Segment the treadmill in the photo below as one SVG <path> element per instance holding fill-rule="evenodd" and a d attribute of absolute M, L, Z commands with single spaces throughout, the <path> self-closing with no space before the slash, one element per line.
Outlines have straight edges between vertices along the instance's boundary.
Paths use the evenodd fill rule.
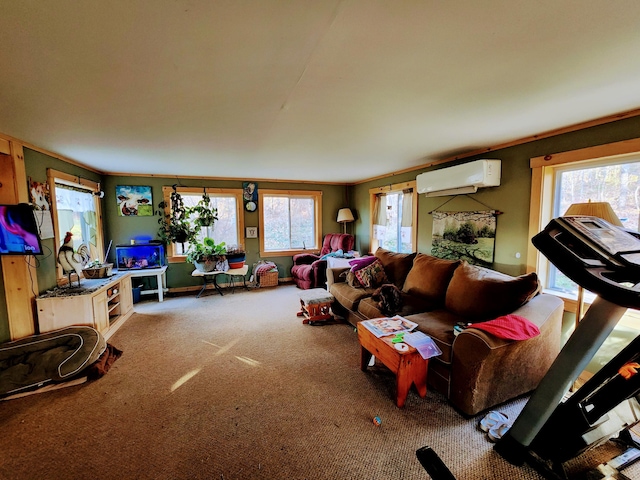
<path fill-rule="evenodd" d="M 495 446 L 495 450 L 511 463 L 521 465 L 526 461 L 550 479 L 568 479 L 563 463 L 609 437 L 595 441 L 592 436 L 609 411 L 640 392 L 640 361 L 640 336 L 634 340 L 580 388 L 566 399 L 567 392 L 609 335 L 628 308 L 640 309 L 640 237 L 596 217 L 582 216 L 567 216 L 553 219 L 542 232 L 533 237 L 532 242 L 557 268 L 572 280 L 597 296 L 511 428 Z"/>

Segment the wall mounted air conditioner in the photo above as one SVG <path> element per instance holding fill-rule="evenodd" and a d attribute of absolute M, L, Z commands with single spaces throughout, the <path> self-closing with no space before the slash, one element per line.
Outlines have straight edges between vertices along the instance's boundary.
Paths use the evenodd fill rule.
<path fill-rule="evenodd" d="M 424 193 L 428 197 L 474 193 L 481 187 L 494 187 L 500 185 L 501 171 L 501 160 L 485 159 L 480 160 L 427 172 L 420 174 L 416 177 L 418 194 Z"/>

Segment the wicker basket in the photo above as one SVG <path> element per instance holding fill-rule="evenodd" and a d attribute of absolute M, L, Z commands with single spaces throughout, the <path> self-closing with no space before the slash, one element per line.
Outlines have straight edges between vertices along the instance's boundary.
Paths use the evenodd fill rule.
<path fill-rule="evenodd" d="M 260 287 L 269 287 L 278 285 L 278 271 L 272 272 L 266 272 L 260 275 L 259 276 L 259 283 L 258 281 Z"/>
<path fill-rule="evenodd" d="M 111 263 L 107 263 L 99 267 L 91 268 L 87 268 L 83 269 L 83 274 L 86 279 L 97 279 L 111 277 L 113 264 Z"/>

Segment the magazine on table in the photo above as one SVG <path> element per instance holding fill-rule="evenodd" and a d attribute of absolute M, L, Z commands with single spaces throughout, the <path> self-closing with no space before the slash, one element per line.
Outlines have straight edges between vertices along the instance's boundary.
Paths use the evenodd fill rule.
<path fill-rule="evenodd" d="M 411 333 L 404 334 L 403 341 L 416 349 L 425 360 L 442 354 L 442 352 L 433 340 L 433 339 L 422 332 L 418 331 Z"/>
<path fill-rule="evenodd" d="M 388 318 L 379 318 L 360 322 L 378 338 L 384 336 L 397 334 L 403 332 L 409 332 L 416 328 L 418 324 L 410 321 L 398 315 Z"/>

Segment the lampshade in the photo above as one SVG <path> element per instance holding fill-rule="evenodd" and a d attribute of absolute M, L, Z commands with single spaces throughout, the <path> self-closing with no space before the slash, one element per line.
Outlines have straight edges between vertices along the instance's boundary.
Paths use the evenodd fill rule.
<path fill-rule="evenodd" d="M 579 215 L 584 216 L 591 216 L 603 219 L 613 225 L 623 227 L 622 223 L 616 215 L 611 206 L 608 202 L 592 202 L 590 201 L 586 203 L 577 203 L 570 205 L 565 214 L 565 216 L 575 216 Z"/>
<path fill-rule="evenodd" d="M 613 225 L 622 227 L 623 225 L 608 202 L 592 202 L 590 201 L 586 203 L 579 203 L 571 204 L 567 210 L 564 216 L 590 216 L 600 218 L 608 222 Z M 583 300 L 584 290 L 582 286 L 578 285 L 577 301 L 576 306 L 576 329 L 582 317 L 583 309 Z"/>
<path fill-rule="evenodd" d="M 340 223 L 353 222 L 354 218 L 353 214 L 349 208 L 343 208 L 338 211 L 337 222 Z"/>

